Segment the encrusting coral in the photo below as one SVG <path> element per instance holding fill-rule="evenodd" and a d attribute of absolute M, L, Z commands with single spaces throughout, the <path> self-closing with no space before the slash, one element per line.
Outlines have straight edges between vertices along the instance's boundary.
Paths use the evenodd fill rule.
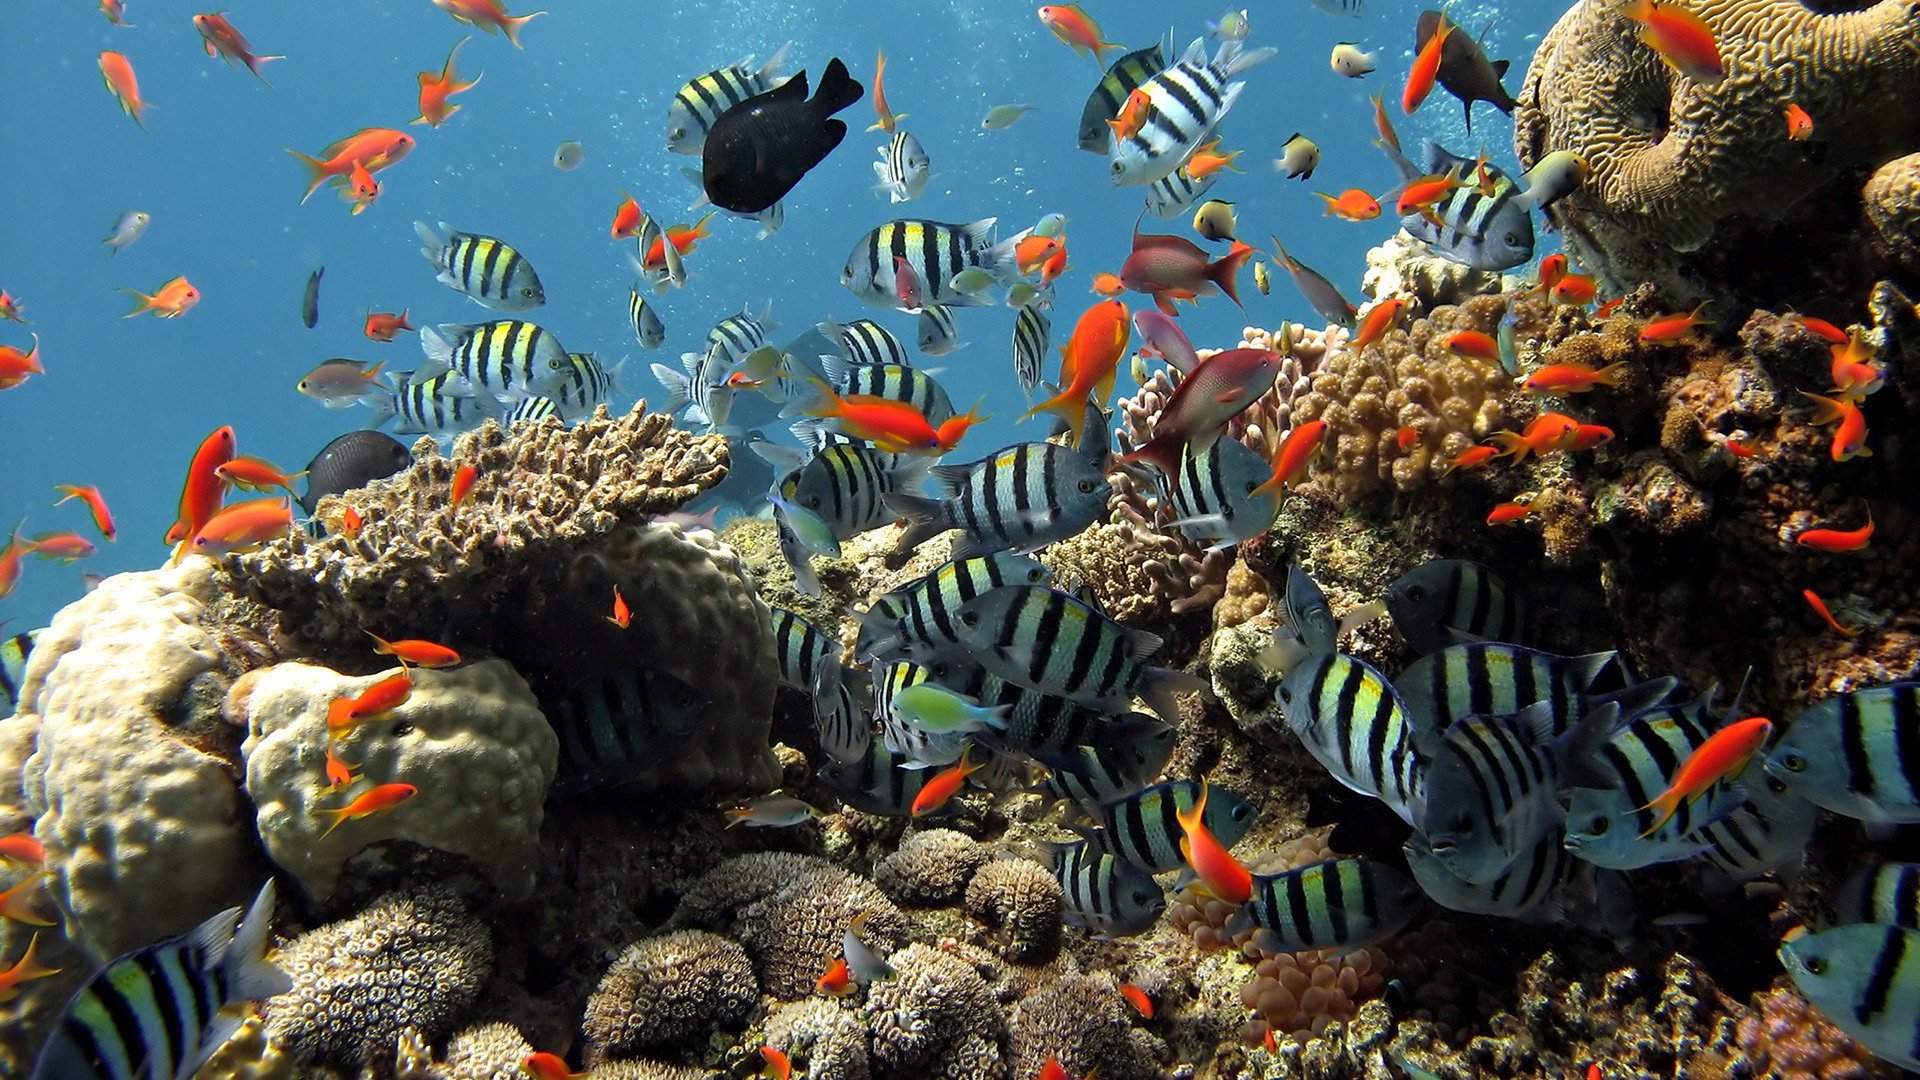
<path fill-rule="evenodd" d="M 596 1065 L 608 1060 L 689 1049 L 702 1042 L 715 1027 L 739 1027 L 759 1006 L 759 992 L 751 964 L 739 943 L 704 931 L 678 931 L 634 942 L 608 969 L 587 1006 L 583 1027 L 587 1063 Z"/>
<path fill-rule="evenodd" d="M 798 1064 L 804 1065 L 809 1080 L 869 1080 L 872 1071 L 866 1023 L 862 1014 L 835 1001 L 816 997 L 777 1005 L 764 1024 L 767 1044 L 783 1051 Z"/>
<path fill-rule="evenodd" d="M 916 942 L 889 957 L 895 977 L 872 984 L 866 1004 L 874 1060 L 889 1075 L 925 1077 L 931 1080 L 1004 1080 L 1008 1073 L 1001 1045 L 1006 1036 L 1006 1013 L 979 972 L 960 957 Z"/>
<path fill-rule="evenodd" d="M 967 912 L 996 930 L 995 944 L 1006 959 L 1020 963 L 1043 962 L 1058 949 L 1062 934 L 1063 892 L 1056 877 L 1039 864 L 1023 858 L 1003 857 L 990 860 L 975 873 L 966 888 L 965 905 Z"/>
<path fill-rule="evenodd" d="M 534 1049 L 513 1025 L 502 1022 L 489 1022 L 468 1027 L 454 1034 L 448 1041 L 439 1073 L 446 1080 L 523 1080 L 526 1070 L 522 1062 Z"/>
<path fill-rule="evenodd" d="M 950 903 L 958 899 L 976 873 L 988 859 L 991 852 L 970 837 L 950 829 L 928 829 L 911 833 L 897 849 L 874 865 L 873 882 L 899 903 L 926 906 Z"/>
<path fill-rule="evenodd" d="M 1013 1077 L 1038 1077 L 1048 1058 L 1054 1058 L 1073 1076 L 1095 1075 L 1113 1080 L 1153 1080 L 1164 1075 L 1156 1060 L 1166 1050 L 1163 1043 L 1133 1023 L 1140 1015 L 1124 1000 L 1112 975 L 1069 974 L 1043 989 L 1024 998 L 1013 1010 L 1009 1033 L 1009 1056 Z"/>

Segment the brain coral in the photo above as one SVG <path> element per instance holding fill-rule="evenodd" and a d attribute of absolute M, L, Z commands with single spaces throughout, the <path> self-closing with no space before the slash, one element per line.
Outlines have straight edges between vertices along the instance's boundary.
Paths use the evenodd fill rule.
<path fill-rule="evenodd" d="M 1910 274 L 1920 275 L 1920 152 L 1889 161 L 1874 172 L 1864 190 L 1866 214 L 1891 258 Z"/>
<path fill-rule="evenodd" d="M 656 1051 L 687 1049 L 699 1043 L 715 1026 L 732 1027 L 742 1024 L 760 1004 L 757 985 L 745 951 L 735 941 L 702 931 L 679 931 L 635 942 L 610 966 L 588 1003 L 582 1027 L 587 1041 L 586 1057 L 589 1064 Z"/>
<path fill-rule="evenodd" d="M 329 745 L 326 718 L 329 703 L 342 695 L 361 692 L 382 676 L 351 677 L 309 664 L 289 662 L 253 671 L 236 684 L 231 712 L 246 719 L 246 789 L 256 805 L 257 827 L 268 854 L 318 899 L 330 894 L 347 859 L 370 845 L 390 840 L 407 840 L 472 858 L 511 896 L 525 896 L 532 888 L 544 796 L 554 775 L 557 741 L 523 681 L 501 660 L 485 660 L 446 670 L 415 670 L 410 698 L 382 720 L 360 725 L 331 744 L 339 758 L 357 767 L 365 782 L 344 792 L 328 792 L 324 764 Z M 342 806 L 372 784 L 411 783 L 419 792 L 392 810 L 333 826 L 327 811 Z"/>
<path fill-rule="evenodd" d="M 493 945 L 488 932 L 450 888 L 434 884 L 411 892 L 395 891 L 379 897 L 357 915 L 303 934 L 271 957 L 293 978 L 293 989 L 268 1000 L 262 1008 L 271 1034 L 304 1061 L 352 1069 L 371 1059 L 389 1061 L 402 1032 L 412 1031 L 431 1042 L 447 1036 L 475 999 L 493 967 Z"/>
<path fill-rule="evenodd" d="M 1824 4 L 1785 0 L 1696 0 L 1686 6 L 1714 29 L 1728 73 L 1716 86 L 1701 85 L 1679 75 L 1637 39 L 1637 26 L 1608 1 L 1584 0 L 1571 8 L 1543 40 L 1529 68 L 1514 118 L 1516 151 L 1524 167 L 1559 149 L 1579 152 L 1593 170 L 1584 187 L 1555 207 L 1569 247 L 1584 267 L 1607 274 L 1619 288 L 1666 277 L 1677 253 L 1696 252 L 1711 242 L 1725 250 L 1732 235 L 1756 223 L 1780 220 L 1792 208 L 1803 236 L 1819 231 L 1837 240 L 1854 229 L 1851 211 L 1821 215 L 1833 228 L 1809 226 L 1808 215 L 1822 213 L 1802 201 L 1832 181 L 1858 191 L 1857 171 L 1920 147 L 1920 113 L 1889 105 L 1920 96 L 1920 54 L 1911 44 L 1920 30 L 1920 9 L 1909 0 Z M 1816 120 L 1812 139 L 1787 139 L 1783 109 L 1796 102 Z M 1771 270 L 1737 259 L 1713 265 L 1733 270 Z M 1693 278 L 1697 288 L 1712 275 L 1702 272 Z"/>

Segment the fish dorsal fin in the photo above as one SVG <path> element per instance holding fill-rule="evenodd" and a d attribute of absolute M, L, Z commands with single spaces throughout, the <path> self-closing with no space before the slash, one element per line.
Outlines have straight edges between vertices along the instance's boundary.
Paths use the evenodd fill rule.
<path fill-rule="evenodd" d="M 1195 38 L 1182 54 L 1177 62 L 1199 65 L 1204 65 L 1208 59 L 1205 49 L 1204 38 Z"/>
<path fill-rule="evenodd" d="M 766 92 L 762 97 L 767 102 L 805 101 L 809 95 L 809 81 L 807 72 L 803 70 L 780 85 Z"/>
<path fill-rule="evenodd" d="M 1510 61 L 1505 59 L 1493 61 L 1491 65 L 1497 77 L 1503 79 L 1506 75 L 1510 66 Z"/>
<path fill-rule="evenodd" d="M 990 246 L 994 230 L 997 223 L 997 217 L 988 217 L 969 223 L 962 227 L 962 231 L 965 236 L 975 247 L 984 248 Z"/>
<path fill-rule="evenodd" d="M 929 468 L 926 473 L 940 492 L 947 498 L 955 497 L 960 493 L 972 473 L 974 466 L 970 464 L 960 465 L 936 465 Z"/>

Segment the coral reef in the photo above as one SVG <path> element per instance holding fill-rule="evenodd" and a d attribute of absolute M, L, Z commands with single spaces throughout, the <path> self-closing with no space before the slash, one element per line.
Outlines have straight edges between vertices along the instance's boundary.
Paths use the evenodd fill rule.
<path fill-rule="evenodd" d="M 1004 958 L 1019 963 L 1043 962 L 1058 949 L 1062 931 L 1063 892 L 1057 880 L 1043 866 L 1026 859 L 1005 857 L 993 859 L 980 867 L 966 887 L 965 910 L 997 931 L 996 944 Z"/>
<path fill-rule="evenodd" d="M 295 1073 L 294 1060 L 282 1041 L 273 1037 L 267 1032 L 264 1020 L 257 1016 L 248 1016 L 225 1043 L 221 1045 L 195 1075 L 197 1080 L 291 1080 Z"/>
<path fill-rule="evenodd" d="M 968 887 L 969 882 L 991 855 L 984 847 L 970 837 L 950 829 L 930 829 L 912 833 L 904 839 L 896 850 L 874 865 L 873 882 L 899 903 L 920 906 L 935 906 L 955 902 Z"/>
<path fill-rule="evenodd" d="M 1871 1053 L 1833 1026 L 1791 988 L 1779 988 L 1757 995 L 1751 1010 L 1736 1023 L 1731 1041 L 1742 1065 L 1753 1073 L 1788 1080 L 1866 1080 L 1880 1072 Z"/>
<path fill-rule="evenodd" d="M 1377 301 L 1392 298 L 1403 299 L 1415 312 L 1430 312 L 1442 305 L 1459 305 L 1471 296 L 1500 293 L 1509 287 L 1501 274 L 1476 270 L 1464 264 L 1435 255 L 1422 243 L 1403 230 L 1366 251 L 1367 268 L 1361 282 L 1362 291 Z"/>
<path fill-rule="evenodd" d="M 1559 149 L 1579 152 L 1592 169 L 1586 184 L 1552 210 L 1575 259 L 1622 290 L 1651 281 L 1673 300 L 1719 295 L 1741 312 L 1751 304 L 1805 303 L 1813 292 L 1855 305 L 1873 278 L 1873 260 L 1854 243 L 1863 174 L 1890 158 L 1920 149 L 1920 121 L 1881 106 L 1920 94 L 1920 55 L 1911 46 L 1920 29 L 1920 11 L 1904 0 L 1847 5 L 1838 10 L 1779 0 L 1705 0 L 1690 9 L 1715 30 L 1727 76 L 1712 86 L 1687 79 L 1635 39 L 1638 26 L 1601 2 L 1575 3 L 1547 35 L 1530 63 L 1514 117 L 1516 153 L 1526 168 Z M 1817 119 L 1811 139 L 1789 140 L 1781 115 L 1790 102 Z M 1802 258 L 1774 258 L 1783 242 L 1795 245 Z M 1811 237 L 1826 249 L 1805 250 Z"/>
<path fill-rule="evenodd" d="M 1874 172 L 1863 189 L 1865 213 L 1890 261 L 1906 275 L 1920 277 L 1920 152 L 1889 160 Z"/>
<path fill-rule="evenodd" d="M 870 1080 L 871 1062 L 866 1024 L 861 1013 L 831 1000 L 812 998 L 778 1005 L 765 1021 L 766 1043 L 782 1050 L 805 1067 L 810 1080 Z"/>
<path fill-rule="evenodd" d="M 523 1061 L 534 1049 L 513 1025 L 502 1022 L 491 1022 L 468 1027 L 454 1034 L 448 1041 L 439 1073 L 446 1080 L 522 1080 L 526 1072 Z"/>
<path fill-rule="evenodd" d="M 1003 1080 L 1008 1074 L 1001 1046 L 1006 1036 L 1006 1015 L 978 970 L 956 955 L 916 943 L 888 957 L 897 975 L 872 985 L 866 1005 L 874 1061 L 891 1075 L 910 1075 L 948 1080 Z"/>
<path fill-rule="evenodd" d="M 1155 1060 L 1166 1050 L 1163 1043 L 1132 1024 L 1139 1016 L 1121 995 L 1112 975 L 1070 974 L 1021 1000 L 1013 1010 L 1008 1040 L 1013 1077 L 1038 1077 L 1049 1056 L 1056 1059 L 1074 1077 L 1091 1074 L 1116 1080 L 1152 1080 L 1164 1074 Z"/>
<path fill-rule="evenodd" d="M 554 773 L 558 742 L 523 680 L 501 660 L 483 660 L 450 670 L 414 672 L 409 699 L 384 717 L 332 740 L 327 727 L 328 705 L 337 698 L 365 690 L 378 676 L 352 677 L 309 664 L 290 662 L 255 670 L 235 684 L 229 712 L 246 722 L 246 790 L 256 807 L 258 832 L 269 856 L 316 898 L 330 894 L 346 861 L 368 846 L 393 840 L 409 841 L 472 859 L 508 896 L 523 897 L 531 890 L 544 798 Z M 358 789 L 330 790 L 323 765 L 330 749 L 357 767 L 366 784 L 410 783 L 418 794 L 388 812 L 334 825 L 327 811 L 347 804 Z"/>
<path fill-rule="evenodd" d="M 700 1042 L 716 1027 L 739 1027 L 759 1005 L 759 991 L 745 951 L 734 941 L 703 931 L 679 931 L 635 942 L 609 968 L 589 1002 L 582 1028 L 586 1038 L 586 1060 L 592 1065 L 637 1054 L 688 1049 Z"/>

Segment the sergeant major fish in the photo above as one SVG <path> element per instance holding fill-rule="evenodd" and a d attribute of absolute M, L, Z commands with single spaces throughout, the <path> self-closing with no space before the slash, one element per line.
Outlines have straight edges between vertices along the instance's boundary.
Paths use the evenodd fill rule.
<path fill-rule="evenodd" d="M 1228 934 L 1258 926 L 1254 939 L 1263 949 L 1288 953 L 1316 949 L 1358 950 L 1384 941 L 1406 925 L 1417 911 L 1421 891 L 1415 883 L 1382 862 L 1363 859 L 1335 859 L 1272 875 L 1255 875 L 1252 899 L 1226 924 Z"/>
<path fill-rule="evenodd" d="M 730 66 L 712 70 L 689 81 L 676 92 L 667 114 L 667 146 L 673 153 L 700 156 L 707 134 L 714 122 L 722 113 L 748 99 L 783 84 L 778 74 L 793 44 L 789 42 L 780 47 L 764 66 L 752 70 L 753 56 L 748 56 Z"/>
<path fill-rule="evenodd" d="M 666 328 L 657 311 L 649 304 L 638 288 L 631 288 L 629 299 L 630 321 L 636 340 L 641 347 L 650 349 L 660 347 L 665 342 Z"/>
<path fill-rule="evenodd" d="M 490 394 L 502 400 L 534 395 L 556 396 L 554 392 L 569 376 L 573 363 L 556 336 L 535 324 L 514 318 L 478 324 L 443 324 L 419 329 L 419 338 L 427 362 L 413 373 L 416 382 L 450 371 L 466 379 L 477 393 Z"/>
<path fill-rule="evenodd" d="M 890 364 L 905 368 L 911 366 L 907 350 L 899 338 L 884 326 L 870 319 L 859 319 L 843 324 L 828 322 L 819 324 L 819 331 L 830 340 L 837 342 L 847 363 L 855 365 Z"/>
<path fill-rule="evenodd" d="M 1152 873 L 1172 872 L 1185 864 L 1180 843 L 1184 835 L 1175 814 L 1191 810 L 1200 793 L 1199 781 L 1174 779 L 1103 804 L 1096 815 L 1100 828 L 1081 832 L 1095 851 L 1115 854 Z M 1220 845 L 1230 849 L 1253 825 L 1258 810 L 1249 801 L 1222 787 L 1211 787 L 1202 820 Z"/>
<path fill-rule="evenodd" d="M 1113 855 L 1098 853 L 1084 842 L 1051 846 L 1048 850 L 1048 865 L 1062 889 L 1066 923 L 1086 928 L 1103 937 L 1134 936 L 1152 928 L 1166 908 L 1165 895 L 1150 874 Z"/>
<path fill-rule="evenodd" d="M 1015 319 L 1012 347 L 1016 376 L 1023 389 L 1031 396 L 1031 391 L 1039 385 L 1050 339 L 1050 319 L 1035 305 L 1020 307 Z"/>
<path fill-rule="evenodd" d="M 1179 529 L 1189 540 L 1219 550 L 1265 534 L 1277 516 L 1278 500 L 1255 492 L 1273 472 L 1268 462 L 1235 438 L 1219 438 L 1202 450 L 1190 444 L 1181 448 L 1178 468 L 1166 478 L 1168 502 L 1176 516 L 1166 527 Z"/>
<path fill-rule="evenodd" d="M 513 247 L 493 237 L 450 230 L 443 222 L 438 228 L 445 231 L 445 238 L 423 222 L 415 222 L 415 228 L 422 242 L 422 255 L 440 271 L 437 280 L 485 306 L 511 312 L 531 310 L 545 304 L 544 289 L 532 265 Z"/>
<path fill-rule="evenodd" d="M 924 192 L 930 176 L 930 159 L 918 140 L 904 129 L 897 129 L 887 144 L 879 149 L 880 160 L 872 163 L 877 180 L 875 192 L 887 194 L 891 203 L 899 203 L 920 197 Z"/>
<path fill-rule="evenodd" d="M 1414 824 L 1425 760 L 1415 744 L 1407 712 L 1396 689 L 1375 668 L 1353 657 L 1326 650 L 1290 667 L 1275 694 L 1289 725 L 1307 749 L 1336 780 L 1353 790 L 1378 799 L 1410 824 Z"/>
<path fill-rule="evenodd" d="M 639 777 L 676 752 L 709 713 L 712 701 L 705 694 L 677 677 L 650 668 L 623 668 L 584 679 L 558 700 L 542 703 L 559 743 L 559 765 L 552 788 L 553 794 L 569 795 L 616 785 Z"/>
<path fill-rule="evenodd" d="M 1901 1068 L 1920 1071 L 1920 1055 L 1915 1048 L 1920 1039 L 1920 931 L 1885 924 L 1857 924 L 1792 938 L 1779 946 L 1778 957 L 1801 995 L 1838 1028 L 1878 1056 Z"/>
<path fill-rule="evenodd" d="M 394 373 L 394 390 L 383 400 L 371 402 L 375 417 L 370 426 L 377 427 L 394 419 L 394 433 L 404 435 L 446 435 L 477 427 L 486 420 L 500 416 L 500 403 L 494 395 L 478 392 L 469 380 L 457 372 L 444 371 L 424 378 L 417 372 Z"/>
<path fill-rule="evenodd" d="M 1051 579 L 1051 571 L 1031 557 L 1004 552 L 947 562 L 915 581 L 877 597 L 858 617 L 860 627 L 855 652 L 863 659 L 893 659 L 910 657 L 910 649 L 926 649 L 921 655 L 928 656 L 956 640 L 952 622 L 959 606 L 979 594 L 1006 584 L 1041 584 Z"/>
<path fill-rule="evenodd" d="M 979 267 L 998 281 L 1012 281 L 1015 272 L 1014 259 L 1017 243 L 1028 235 L 1026 231 L 994 244 L 996 217 L 961 225 L 914 219 L 892 220 L 867 233 L 854 248 L 842 269 L 841 284 L 872 306 L 918 312 L 919 307 L 903 307 L 896 284 L 902 259 L 920 284 L 925 301 L 957 307 L 983 306 L 991 302 L 957 288 L 953 278 L 970 268 Z"/>
<path fill-rule="evenodd" d="M 1920 768 L 1910 751 L 1911 733 L 1920 728 L 1920 683 L 1908 680 L 1830 696 L 1797 713 L 1764 762 L 1767 773 L 1779 779 L 1791 793 L 1838 814 L 1878 823 L 1920 821 Z"/>
<path fill-rule="evenodd" d="M 1419 656 L 1475 638 L 1511 644 L 1528 643 L 1526 611 L 1519 598 L 1503 580 L 1485 567 L 1468 560 L 1434 558 L 1398 577 L 1386 590 L 1385 603 L 1397 630 Z"/>
<path fill-rule="evenodd" d="M 1505 271 L 1532 260 L 1535 238 L 1530 212 L 1533 205 L 1504 171 L 1482 159 L 1461 158 L 1435 143 L 1430 145 L 1431 170 L 1422 170 L 1409 161 L 1394 142 L 1383 139 L 1376 141 L 1405 180 L 1414 181 L 1426 175 L 1471 174 L 1476 182 L 1453 187 L 1436 205 L 1403 215 L 1401 226 L 1439 256 L 1484 272 Z"/>
<path fill-rule="evenodd" d="M 1086 102 L 1079 125 L 1078 146 L 1083 150 L 1103 155 L 1108 152 L 1112 134 L 1109 122 L 1116 118 L 1133 91 L 1167 68 L 1167 51 L 1163 42 L 1157 42 L 1151 46 L 1127 53 L 1116 60 L 1106 71 Z"/>
<path fill-rule="evenodd" d="M 1185 163 L 1231 108 L 1245 85 L 1235 77 L 1277 53 L 1270 48 L 1246 52 L 1238 39 L 1223 40 L 1211 61 L 1205 60 L 1204 39 L 1195 39 L 1178 61 L 1139 87 L 1148 97 L 1147 118 L 1141 129 L 1126 139 L 1114 139 L 1109 149 L 1110 171 L 1116 185 L 1147 184 L 1164 177 Z"/>
<path fill-rule="evenodd" d="M 1195 179 L 1183 166 L 1150 183 L 1146 199 L 1147 210 L 1160 219 L 1172 219 L 1180 217 L 1203 198 L 1217 181 L 1217 175 L 1210 175 L 1203 179 Z"/>

